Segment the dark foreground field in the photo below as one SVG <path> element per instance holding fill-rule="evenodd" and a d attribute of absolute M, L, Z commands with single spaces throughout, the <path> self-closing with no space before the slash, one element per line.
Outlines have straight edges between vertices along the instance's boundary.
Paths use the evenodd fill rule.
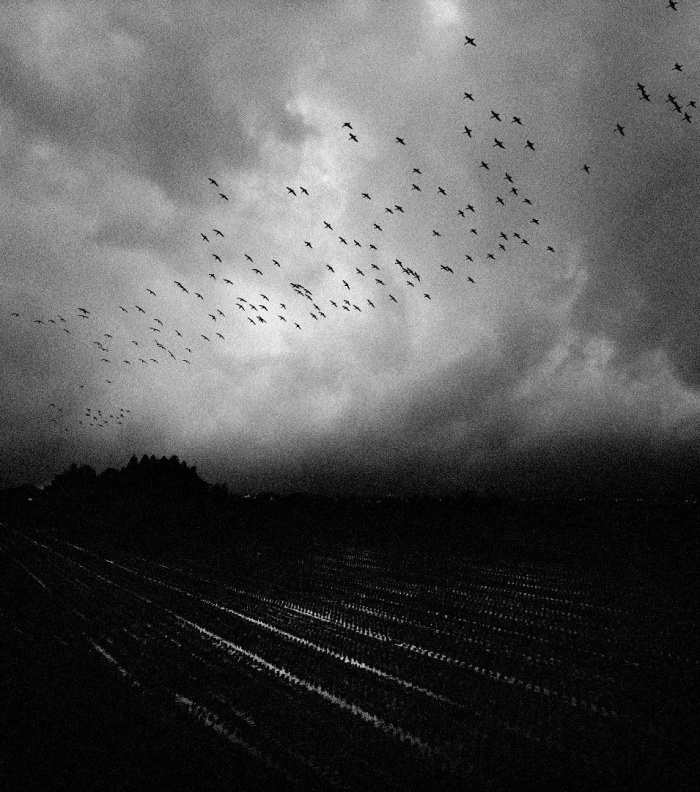
<path fill-rule="evenodd" d="M 619 543 L 614 553 L 580 547 L 538 561 L 522 531 L 482 551 L 470 553 L 468 542 L 417 540 L 366 541 L 355 531 L 295 541 L 292 534 L 257 536 L 249 529 L 207 551 L 129 552 L 101 542 L 70 539 L 63 533 L 5 524 L 0 539 L 2 644 L 0 786 L 4 789 L 151 789 L 324 790 L 691 789 L 698 769 L 693 756 L 698 671 L 697 590 L 691 540 L 683 554 L 663 554 L 658 536 L 639 554 Z"/>

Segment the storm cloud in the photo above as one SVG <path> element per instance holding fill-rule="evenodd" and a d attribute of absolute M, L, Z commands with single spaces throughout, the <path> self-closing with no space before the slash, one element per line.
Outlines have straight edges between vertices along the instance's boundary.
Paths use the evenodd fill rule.
<path fill-rule="evenodd" d="M 699 12 L 688 3 L 639 9 L 635 4 L 429 1 L 359 2 L 215 3 L 15 3 L 0 20 L 0 243 L 2 483 L 45 482 L 71 462 L 122 466 L 132 454 L 178 454 L 211 478 L 244 490 L 360 492 L 453 491 L 472 486 L 536 491 L 656 476 L 663 467 L 669 479 L 693 468 L 700 402 L 698 235 L 700 215 L 697 96 Z"/>

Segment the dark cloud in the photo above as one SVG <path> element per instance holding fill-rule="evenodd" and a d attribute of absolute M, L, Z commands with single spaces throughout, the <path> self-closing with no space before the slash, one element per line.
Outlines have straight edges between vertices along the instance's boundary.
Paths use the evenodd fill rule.
<path fill-rule="evenodd" d="M 668 92 L 692 102 L 698 49 L 688 31 L 696 11 L 684 7 L 685 28 L 660 8 L 633 15 L 625 5 L 487 4 L 477 9 L 449 0 L 405 3 L 272 3 L 15 5 L 0 24 L 0 216 L 2 369 L 3 480 L 44 479 L 71 461 L 120 466 L 134 453 L 177 454 L 238 488 L 337 491 L 448 491 L 467 485 L 544 488 L 636 478 L 688 454 L 698 408 L 699 360 L 697 241 L 700 200 L 696 128 L 663 101 Z M 106 410 L 128 404 L 132 417 L 119 431 L 87 429 L 79 423 L 87 407 Z M 235 300 L 241 296 L 270 322 L 252 328 Z M 396 258 L 421 275 L 410 288 Z M 313 293 L 310 301 L 291 290 L 290 281 L 303 283 Z M 635 83 L 645 83 L 654 101 L 641 101 Z M 361 143 L 349 141 L 343 122 L 351 121 Z M 61 421 L 47 412 L 50 401 L 62 406 Z M 670 72 L 676 59 L 687 64 L 683 76 Z M 476 35 L 477 48 L 463 46 L 465 32 Z M 344 297 L 363 310 L 342 311 Z M 91 311 L 89 320 L 78 319 L 79 304 Z M 459 217 L 468 202 L 478 211 Z"/>

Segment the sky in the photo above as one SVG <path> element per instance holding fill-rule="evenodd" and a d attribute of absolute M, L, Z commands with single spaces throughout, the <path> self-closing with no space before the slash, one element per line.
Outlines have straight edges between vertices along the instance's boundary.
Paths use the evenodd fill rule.
<path fill-rule="evenodd" d="M 674 11 L 662 0 L 479 0 L 216 2 L 76 2 L 7 2 L 0 17 L 0 484 L 46 483 L 71 463 L 122 467 L 132 454 L 179 455 L 207 478 L 239 491 L 307 491 L 342 494 L 449 493 L 468 488 L 528 493 L 624 487 L 625 482 L 676 485 L 695 470 L 700 432 L 700 261 L 699 56 L 700 8 L 681 0 Z"/>

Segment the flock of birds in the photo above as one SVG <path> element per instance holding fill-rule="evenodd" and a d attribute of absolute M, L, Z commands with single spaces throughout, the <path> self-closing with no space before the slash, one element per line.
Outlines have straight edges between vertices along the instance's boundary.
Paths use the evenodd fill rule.
<path fill-rule="evenodd" d="M 71 314 L 27 318 L 14 311 L 11 317 L 76 338 L 93 351 L 94 362 L 105 369 L 104 383 L 111 386 L 124 377 L 127 369 L 173 365 L 188 368 L 201 360 L 207 347 L 235 343 L 243 326 L 262 330 L 266 325 L 297 332 L 344 315 L 359 315 L 384 310 L 401 310 L 403 304 L 420 299 L 425 305 L 440 297 L 443 289 L 476 288 L 475 267 L 506 260 L 516 251 L 526 248 L 556 258 L 556 249 L 535 196 L 516 174 L 522 157 L 539 157 L 540 148 L 522 117 L 484 106 L 473 90 L 464 90 L 462 100 L 467 117 L 461 134 L 467 143 L 491 141 L 492 156 L 472 161 L 480 182 L 482 198 L 479 202 L 448 190 L 436 175 L 415 162 L 410 139 L 395 136 L 402 187 L 396 194 L 382 194 L 380 185 L 368 185 L 355 198 L 363 220 L 360 228 L 338 227 L 322 217 L 299 236 L 298 249 L 274 255 L 231 251 L 231 233 L 220 217 L 197 232 L 207 266 L 201 273 L 172 280 L 165 305 L 152 284 L 141 288 L 140 295 L 117 301 L 108 310 L 75 306 Z M 101 404 L 88 407 L 77 419 L 80 425 L 90 427 L 122 426 L 130 411 Z M 431 247 L 420 270 L 391 245 L 402 238 L 402 225 L 414 235 L 422 233 Z M 690 125 L 696 100 L 680 99 L 677 89 L 662 101 Z M 291 202 L 313 199 L 307 187 L 284 185 L 279 189 Z M 230 203 L 226 189 L 215 177 L 205 177 L 221 206 Z M 347 143 L 362 146 L 362 133 L 348 120 L 338 126 L 348 134 Z M 462 258 L 454 260 L 454 243 L 447 249 L 440 245 L 446 237 L 463 245 Z M 655 102 L 645 84 L 635 86 L 641 102 Z M 59 423 L 64 409 L 51 403 L 50 421 Z M 595 170 L 595 162 L 579 165 L 587 178 Z M 624 137 L 627 125 L 618 122 L 612 132 Z M 476 39 L 465 35 L 464 46 L 477 47 Z M 425 225 L 429 207 L 438 220 Z M 676 63 L 670 71 L 682 74 L 683 64 Z M 668 7 L 676 12 L 678 3 L 671 0 Z"/>

